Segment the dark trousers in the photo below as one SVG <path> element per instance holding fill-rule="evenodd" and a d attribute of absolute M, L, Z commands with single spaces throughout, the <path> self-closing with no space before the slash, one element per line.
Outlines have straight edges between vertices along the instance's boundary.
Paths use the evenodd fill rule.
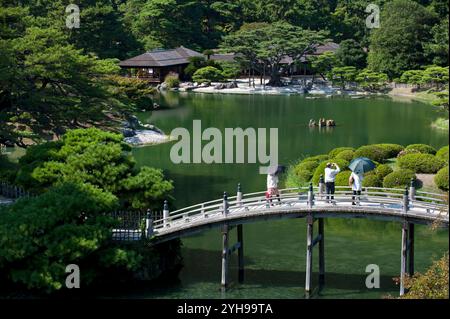
<path fill-rule="evenodd" d="M 330 195 L 335 193 L 335 183 L 333 182 L 327 182 L 325 183 L 326 189 L 326 191 L 327 195 Z M 332 201 L 334 198 L 334 196 L 327 196 L 327 200 L 328 200 L 331 198 Z"/>
<path fill-rule="evenodd" d="M 353 202 L 352 204 L 355 204 L 355 200 L 357 197 L 358 195 L 358 201 L 359 199 L 360 194 L 361 196 L 361 191 L 357 191 L 353 190 L 353 194 L 352 198 Z"/>

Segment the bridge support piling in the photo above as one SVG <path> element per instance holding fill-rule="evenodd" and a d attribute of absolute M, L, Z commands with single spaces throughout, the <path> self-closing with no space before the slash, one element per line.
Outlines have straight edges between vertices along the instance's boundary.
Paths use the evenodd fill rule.
<path fill-rule="evenodd" d="M 404 295 L 405 292 L 404 281 L 407 271 L 407 255 L 408 249 L 407 251 L 408 241 L 408 224 L 406 221 L 402 223 L 402 234 L 401 255 L 401 261 L 400 282 L 400 296 Z"/>
<path fill-rule="evenodd" d="M 228 285 L 228 258 L 229 254 L 228 241 L 229 229 L 228 225 L 224 225 L 222 229 L 222 260 L 221 284 L 222 291 L 225 291 Z"/>
<path fill-rule="evenodd" d="M 322 289 L 325 283 L 325 256 L 324 235 L 324 219 L 319 217 L 318 222 L 318 231 L 320 240 L 319 243 L 319 289 Z"/>
<path fill-rule="evenodd" d="M 412 223 L 409 223 L 408 242 L 408 272 L 409 276 L 413 276 L 414 274 L 414 236 L 415 238 L 414 231 L 414 226 L 416 226 Z"/>
<path fill-rule="evenodd" d="M 243 225 L 241 224 L 237 226 L 237 239 L 239 243 L 238 254 L 238 279 L 239 283 L 243 283 L 244 279 L 244 254 L 243 229 Z"/>
<path fill-rule="evenodd" d="M 309 215 L 305 218 L 307 218 L 307 243 L 306 264 L 306 269 L 305 290 L 305 294 L 306 298 L 310 298 L 311 288 L 312 271 L 312 267 L 313 239 L 313 233 L 314 219 L 312 215 Z"/>

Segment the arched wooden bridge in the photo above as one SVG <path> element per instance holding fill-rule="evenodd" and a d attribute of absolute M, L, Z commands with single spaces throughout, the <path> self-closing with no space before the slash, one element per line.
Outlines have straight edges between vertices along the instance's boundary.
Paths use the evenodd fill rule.
<path fill-rule="evenodd" d="M 364 188 L 361 195 L 355 197 L 349 187 L 336 187 L 336 192 L 332 200 L 325 194 L 323 182 L 318 187 L 290 188 L 280 190 L 280 196 L 267 200 L 264 192 L 243 194 L 239 185 L 237 196 L 229 197 L 225 192 L 223 198 L 198 204 L 171 212 L 165 202 L 162 218 L 153 220 L 148 213 L 144 234 L 140 229 L 133 233 L 130 239 L 137 239 L 143 236 L 150 238 L 152 243 L 156 244 L 213 228 L 221 227 L 223 239 L 222 264 L 222 287 L 228 286 L 228 260 L 232 252 L 238 250 L 239 280 L 243 280 L 244 267 L 243 250 L 243 224 L 263 220 L 305 217 L 307 224 L 307 254 L 305 291 L 308 297 L 311 289 L 312 259 L 313 247 L 319 243 L 319 285 L 323 286 L 325 273 L 324 232 L 323 218 L 331 217 L 346 218 L 367 218 L 401 222 L 402 227 L 401 262 L 401 279 L 407 273 L 412 274 L 414 270 L 414 224 L 434 224 L 443 227 L 448 227 L 449 221 L 447 195 L 417 191 L 412 182 L 410 187 L 405 189 L 368 187 Z M 237 226 L 238 242 L 230 248 L 228 242 L 229 232 L 233 226 Z M 313 224 L 318 220 L 318 236 L 313 238 Z M 401 280 L 400 294 L 404 293 L 403 280 Z"/>

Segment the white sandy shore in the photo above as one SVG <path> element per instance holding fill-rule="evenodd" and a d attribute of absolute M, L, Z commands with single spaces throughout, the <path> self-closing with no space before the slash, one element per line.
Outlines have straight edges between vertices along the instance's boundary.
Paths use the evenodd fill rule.
<path fill-rule="evenodd" d="M 187 90 L 186 87 L 180 87 L 179 91 L 188 91 L 198 93 L 212 93 L 235 94 L 256 94 L 279 95 L 300 94 L 304 94 L 304 87 L 300 85 L 290 85 L 279 87 L 265 86 L 261 84 L 259 79 L 255 79 L 255 87 L 249 85 L 248 79 L 237 79 L 238 88 L 222 89 L 215 89 L 214 86 L 220 83 L 211 83 L 211 86 L 205 87 L 192 88 Z M 309 90 L 308 94 L 313 95 L 340 95 L 344 93 L 338 88 L 315 84 L 312 90 Z M 366 93 L 360 92 L 348 91 L 343 94 L 354 95 L 366 95 Z M 265 79 L 265 83 L 269 82 Z"/>

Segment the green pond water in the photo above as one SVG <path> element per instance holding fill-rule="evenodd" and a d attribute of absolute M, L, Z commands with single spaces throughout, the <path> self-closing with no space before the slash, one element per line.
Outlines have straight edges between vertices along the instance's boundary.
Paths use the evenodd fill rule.
<path fill-rule="evenodd" d="M 337 146 L 357 146 L 374 143 L 397 143 L 405 145 L 413 143 L 426 143 L 438 147 L 448 144 L 448 133 L 433 129 L 430 125 L 439 115 L 431 106 L 414 101 L 383 97 L 366 99 L 334 98 L 307 99 L 302 96 L 265 96 L 186 94 L 168 94 L 161 100 L 161 104 L 170 108 L 138 114 L 141 121 L 153 123 L 168 133 L 175 127 L 184 127 L 192 132 L 192 120 L 201 119 L 203 128 L 216 127 L 223 133 L 225 128 L 279 128 L 279 162 L 288 165 L 303 156 L 326 153 Z M 291 219 L 250 224 L 244 225 L 245 259 L 245 284 L 237 284 L 237 254 L 232 256 L 230 272 L 233 283 L 225 294 L 220 293 L 221 239 L 219 228 L 182 239 L 184 264 L 178 282 L 151 289 L 135 289 L 127 293 L 126 297 L 137 298 L 304 298 L 306 235 L 305 219 Z M 313 296 L 321 298 L 380 298 L 388 294 L 398 295 L 398 288 L 391 279 L 399 275 L 401 230 L 399 223 L 357 219 L 327 219 L 325 223 L 326 279 L 325 289 Z M 177 208 L 221 197 L 224 191 L 234 195 L 237 183 L 241 182 L 244 192 L 265 190 L 266 176 L 258 174 L 259 164 L 173 164 L 170 159 L 170 149 L 173 143 L 161 145 L 137 148 L 133 152 L 139 164 L 162 168 L 175 185 L 175 204 Z M 416 271 L 425 270 L 434 258 L 439 258 L 448 248 L 448 230 L 432 231 L 428 226 L 416 226 Z M 382 280 L 380 289 L 369 289 L 365 287 L 366 267 L 370 264 L 378 264 Z M 322 117 L 336 120 L 337 127 L 328 129 L 309 128 L 307 124 L 311 118 L 316 120 Z M 317 247 L 315 251 L 313 286 L 317 288 Z M 235 242 L 236 234 L 233 229 L 231 242 Z"/>

